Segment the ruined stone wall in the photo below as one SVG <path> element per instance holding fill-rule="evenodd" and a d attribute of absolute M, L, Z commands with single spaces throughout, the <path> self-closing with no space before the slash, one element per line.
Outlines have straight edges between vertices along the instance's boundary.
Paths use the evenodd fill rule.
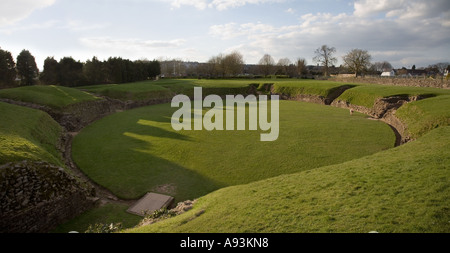
<path fill-rule="evenodd" d="M 11 163 L 0 166 L 0 232 L 7 233 L 11 233 L 48 232 L 59 224 L 69 220 L 89 209 L 95 206 L 95 191 L 90 187 L 81 183 L 63 169 L 45 162 L 41 162 L 21 161 L 23 162 Z"/>
<path fill-rule="evenodd" d="M 346 77 L 336 77 L 328 80 L 332 81 L 336 81 L 350 83 L 365 83 L 387 85 L 400 86 L 423 87 L 428 87 L 450 89 L 450 80 L 443 79 L 437 78 L 439 79 L 423 78 L 400 78 L 378 77 L 360 77 L 356 78 Z"/>

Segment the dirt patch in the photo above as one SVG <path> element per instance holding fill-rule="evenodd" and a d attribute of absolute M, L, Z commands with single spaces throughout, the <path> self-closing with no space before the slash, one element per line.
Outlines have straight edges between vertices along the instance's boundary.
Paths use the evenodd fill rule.
<path fill-rule="evenodd" d="M 169 195 L 176 195 L 177 189 L 177 188 L 175 184 L 162 184 L 164 185 L 159 185 L 153 188 L 152 191 L 155 192 L 156 192 Z"/>
<path fill-rule="evenodd" d="M 287 94 L 281 94 L 273 93 L 274 90 L 272 85 L 270 89 L 272 94 L 279 95 L 282 100 L 287 100 L 300 101 L 325 105 L 331 105 L 335 100 L 337 98 L 348 89 L 355 87 L 354 85 L 347 85 L 341 86 L 336 89 L 328 95 L 326 97 L 318 95 L 306 94 L 299 94 L 295 96 L 291 96 Z"/>
<path fill-rule="evenodd" d="M 356 111 L 370 116 L 375 119 L 380 120 L 384 122 L 390 126 L 393 130 L 396 136 L 396 146 L 401 145 L 408 142 L 412 140 L 411 136 L 407 132 L 407 126 L 401 120 L 397 118 L 395 114 L 398 109 L 403 105 L 407 103 L 419 100 L 426 98 L 422 96 L 393 96 L 386 98 L 381 98 L 376 100 L 373 108 L 369 108 L 362 106 L 350 104 L 351 103 L 344 101 L 340 100 L 336 100 L 330 105 L 337 107 L 343 108 Z"/>

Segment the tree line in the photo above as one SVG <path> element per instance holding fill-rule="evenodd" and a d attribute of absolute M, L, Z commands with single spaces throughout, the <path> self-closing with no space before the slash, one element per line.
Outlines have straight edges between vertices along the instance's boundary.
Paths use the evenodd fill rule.
<path fill-rule="evenodd" d="M 353 49 L 348 52 L 342 58 L 343 64 L 336 66 L 338 59 L 335 55 L 337 51 L 335 47 L 331 47 L 327 45 L 322 45 L 314 51 L 313 63 L 318 65 L 309 65 L 305 59 L 300 57 L 293 62 L 288 58 L 282 58 L 277 61 L 269 54 L 265 54 L 257 63 L 253 65 L 244 63 L 243 56 L 239 52 L 235 51 L 227 55 L 221 54 L 211 57 L 206 63 L 190 62 L 175 59 L 169 60 L 161 60 L 162 71 L 161 72 L 163 77 L 185 77 L 208 78 L 265 77 L 273 76 L 291 78 L 313 78 L 319 76 L 323 76 L 327 77 L 331 75 L 344 74 L 352 74 L 356 76 L 371 75 L 380 75 L 382 72 L 394 70 L 393 66 L 387 61 L 376 62 L 372 63 L 372 57 L 367 50 L 359 49 Z M 444 70 L 449 68 L 450 63 L 437 63 L 421 69 L 429 75 L 444 74 Z"/>
<path fill-rule="evenodd" d="M 206 63 L 190 62 L 185 62 L 181 60 L 141 60 L 133 61 L 116 57 L 111 57 L 101 62 L 95 57 L 85 62 L 76 61 L 71 57 L 64 57 L 58 61 L 49 56 L 44 62 L 44 71 L 39 72 L 33 55 L 25 49 L 18 55 L 16 64 L 10 52 L 0 49 L 0 87 L 10 87 L 36 84 L 38 82 L 49 85 L 78 86 L 117 83 L 125 83 L 146 80 L 160 76 L 164 78 L 190 77 L 203 78 L 219 78 L 254 77 L 252 78 L 274 76 L 292 78 L 311 78 L 315 76 L 323 76 L 327 77 L 333 74 L 352 74 L 359 76 L 368 74 L 377 75 L 393 69 L 392 65 L 386 61 L 371 63 L 372 57 L 367 50 L 359 49 L 352 49 L 342 57 L 343 65 L 335 66 L 338 60 L 336 56 L 336 48 L 326 45 L 322 45 L 314 51 L 313 62 L 318 65 L 307 65 L 307 61 L 303 58 L 298 58 L 293 62 L 287 58 L 280 58 L 277 63 L 270 54 L 265 54 L 256 65 L 245 64 L 243 55 L 237 51 L 227 54 L 221 54 L 211 57 Z M 445 70 L 450 70 L 449 63 L 438 63 L 422 69 L 427 73 L 443 74 Z"/>
<path fill-rule="evenodd" d="M 111 57 L 104 61 L 100 61 L 95 57 L 85 62 L 76 61 L 71 57 L 64 57 L 58 61 L 52 57 L 47 57 L 44 62 L 44 69 L 40 73 L 36 64 L 35 57 L 27 50 L 22 50 L 17 57 L 17 64 L 14 60 L 10 52 L 0 48 L 0 88 L 33 85 L 39 83 L 47 85 L 58 85 L 72 87 L 89 85 L 133 82 L 146 80 L 154 78 L 160 75 L 161 70 L 159 61 L 140 60 L 134 61 L 117 57 Z"/>

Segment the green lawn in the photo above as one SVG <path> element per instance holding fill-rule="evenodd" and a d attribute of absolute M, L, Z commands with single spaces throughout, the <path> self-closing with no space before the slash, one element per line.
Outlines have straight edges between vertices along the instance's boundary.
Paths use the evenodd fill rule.
<path fill-rule="evenodd" d="M 86 128 L 73 140 L 73 159 L 90 178 L 109 189 L 122 198 L 138 198 L 150 190 L 175 196 L 176 201 L 196 198 L 223 187 L 247 183 L 272 177 L 343 162 L 378 152 L 393 147 L 395 142 L 395 135 L 387 125 L 381 122 L 369 120 L 362 114 L 349 115 L 348 110 L 320 105 L 291 101 L 280 101 L 280 135 L 276 142 L 260 142 L 260 131 L 173 131 L 170 122 L 171 116 L 176 109 L 167 104 L 145 107 L 115 114 L 102 119 Z"/>
<path fill-rule="evenodd" d="M 450 127 L 442 127 L 432 131 L 414 142 L 389 150 L 344 163 L 272 178 L 253 183 L 220 189 L 199 199 L 192 210 L 179 216 L 151 225 L 124 231 L 129 232 L 163 233 L 168 232 L 198 233 L 211 232 L 260 232 L 277 233 L 346 232 L 367 233 L 374 230 L 383 233 L 450 233 Z"/>
<path fill-rule="evenodd" d="M 26 159 L 30 160 L 39 161 L 43 160 L 61 166 L 63 166 L 59 152 L 57 148 L 62 130 L 60 126 L 47 114 L 41 111 L 4 103 L 0 103 L 0 114 L 1 118 L 0 125 L 0 164 L 4 164 L 8 162 L 21 161 Z"/>
<path fill-rule="evenodd" d="M 0 90 L 0 98 L 10 99 L 25 102 L 48 106 L 57 109 L 61 109 L 67 106 L 78 103 L 86 101 L 90 101 L 100 99 L 90 94 L 76 89 L 60 86 L 30 86 Z"/>
<path fill-rule="evenodd" d="M 416 96 L 418 95 L 427 96 L 450 95 L 450 90 L 441 89 L 435 88 L 413 87 L 392 86 L 384 85 L 358 84 L 357 87 L 352 88 L 345 91 L 338 99 L 356 105 L 364 106 L 368 108 L 372 108 L 375 102 L 379 98 L 383 98 L 393 96 Z"/>

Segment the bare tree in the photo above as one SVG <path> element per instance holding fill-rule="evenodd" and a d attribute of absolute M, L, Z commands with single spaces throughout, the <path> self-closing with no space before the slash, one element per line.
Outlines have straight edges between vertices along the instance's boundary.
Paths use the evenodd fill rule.
<path fill-rule="evenodd" d="M 301 78 L 302 77 L 307 74 L 307 61 L 303 58 L 298 58 L 297 61 L 296 65 L 298 74 Z"/>
<path fill-rule="evenodd" d="M 325 76 L 329 76 L 329 67 L 337 63 L 337 58 L 332 55 L 337 51 L 334 47 L 329 47 L 326 45 L 322 45 L 320 48 L 316 49 L 315 53 L 315 57 L 313 58 L 314 62 L 318 63 L 324 67 L 324 74 Z"/>
<path fill-rule="evenodd" d="M 436 68 L 440 74 L 444 74 L 445 71 L 450 64 L 449 62 L 443 62 L 439 63 L 431 65 L 431 67 Z"/>
<path fill-rule="evenodd" d="M 356 49 L 352 49 L 351 51 L 344 56 L 343 55 L 344 66 L 348 68 L 349 70 L 353 72 L 358 76 L 362 74 L 367 71 L 371 64 L 371 62 L 370 64 L 371 56 L 368 52 L 367 50 Z"/>
<path fill-rule="evenodd" d="M 207 63 L 208 65 L 208 74 L 212 77 L 223 77 L 224 73 L 223 62 L 224 57 L 221 53 L 220 55 L 216 56 L 210 58 Z"/>
<path fill-rule="evenodd" d="M 230 54 L 229 54 L 224 57 L 222 62 L 225 75 L 230 76 L 236 76 L 240 74 L 242 74 L 244 64 L 243 55 L 236 51 L 235 51 Z"/>
<path fill-rule="evenodd" d="M 372 66 L 373 70 L 377 72 L 383 72 L 390 71 L 394 68 L 393 67 L 389 62 L 385 61 L 381 62 L 375 62 Z"/>
<path fill-rule="evenodd" d="M 277 64 L 278 71 L 276 72 L 280 72 L 283 75 L 288 75 L 289 70 L 289 66 L 293 63 L 287 58 L 283 58 L 279 60 Z"/>
<path fill-rule="evenodd" d="M 272 74 L 275 63 L 274 59 L 269 54 L 265 54 L 260 60 L 259 63 L 260 67 L 260 71 L 262 72 L 264 76 L 268 76 Z"/>

